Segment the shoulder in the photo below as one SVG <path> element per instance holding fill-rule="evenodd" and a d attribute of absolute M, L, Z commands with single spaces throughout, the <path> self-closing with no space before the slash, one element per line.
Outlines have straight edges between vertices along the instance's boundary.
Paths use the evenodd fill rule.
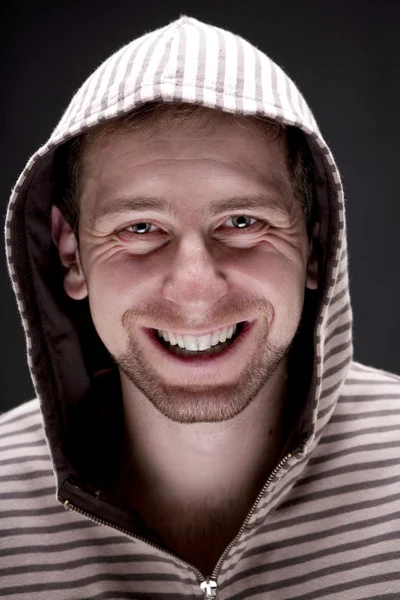
<path fill-rule="evenodd" d="M 334 410 L 325 425 L 318 443 L 310 459 L 309 467 L 314 476 L 321 480 L 321 490 L 325 485 L 337 487 L 337 493 L 353 494 L 357 502 L 368 498 L 372 499 L 374 493 L 393 494 L 397 511 L 400 507 L 400 499 L 398 489 L 400 474 L 400 379 L 398 375 L 352 361 Z"/>
<path fill-rule="evenodd" d="M 349 371 L 341 391 L 339 399 L 326 431 L 339 437 L 343 443 L 345 438 L 350 443 L 357 443 L 356 440 L 362 440 L 366 445 L 373 444 L 393 444 L 400 451 L 400 446 L 398 442 L 400 430 L 400 376 L 376 368 L 353 362 L 350 367 Z"/>
<path fill-rule="evenodd" d="M 393 406 L 400 406 L 400 376 L 386 371 L 359 363 L 354 361 L 351 365 L 342 389 L 341 399 L 347 398 L 349 400 L 353 399 L 358 402 L 378 400 L 383 401 L 393 401 Z"/>
<path fill-rule="evenodd" d="M 34 399 L 23 404 L 7 412 L 0 415 L 0 449 L 4 444 L 8 444 L 14 440 L 16 441 L 23 436 L 24 439 L 33 441 L 41 438 L 44 439 L 44 434 L 41 411 L 38 399 Z"/>
<path fill-rule="evenodd" d="M 50 462 L 50 457 L 45 436 L 39 401 L 36 399 L 25 403 L 5 413 L 0 416 L 0 471 L 2 478 L 15 476 L 19 473 L 22 477 L 24 472 L 33 468 L 48 468 Z"/>
<path fill-rule="evenodd" d="M 42 522 L 38 515 L 43 513 L 43 520 L 48 519 L 51 511 L 65 510 L 61 507 L 54 509 L 56 489 L 53 468 L 42 422 L 42 417 L 38 400 L 32 400 L 0 416 L 0 477 L 1 483 L 0 506 L 0 518 L 2 522 L 3 533 L 0 537 L 0 548 L 10 534 L 16 539 L 22 531 L 21 526 L 22 520 L 27 516 L 27 523 L 32 524 L 32 519 L 37 523 Z"/>
<path fill-rule="evenodd" d="M 355 379 L 358 381 L 362 380 L 367 381 L 375 381 L 379 382 L 386 381 L 391 381 L 398 384 L 400 387 L 400 375 L 395 374 L 384 370 L 362 364 L 356 361 L 352 361 L 347 380 L 348 379 Z"/>

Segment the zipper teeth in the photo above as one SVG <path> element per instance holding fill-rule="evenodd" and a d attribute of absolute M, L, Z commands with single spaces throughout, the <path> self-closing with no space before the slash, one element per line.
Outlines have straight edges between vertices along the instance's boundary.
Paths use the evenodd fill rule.
<path fill-rule="evenodd" d="M 293 453 L 288 453 L 278 464 L 271 473 L 268 478 L 267 481 L 259 493 L 255 501 L 246 518 L 234 539 L 231 542 L 225 549 L 218 561 L 212 573 L 211 578 L 217 580 L 222 563 L 230 550 L 241 536 L 248 523 L 255 511 L 262 497 L 265 493 L 271 482 L 278 472 L 287 461 L 288 459 L 292 457 Z"/>
<path fill-rule="evenodd" d="M 196 574 L 200 582 L 204 582 L 205 578 L 201 572 L 192 565 L 182 560 L 178 556 L 140 536 L 134 535 L 128 530 L 113 524 L 103 519 L 98 518 L 76 506 L 68 500 L 65 500 L 63 505 L 66 510 L 71 510 L 82 515 L 91 521 L 99 525 L 119 531 L 128 537 L 145 543 L 155 548 L 164 554 L 169 556 L 183 565 L 187 567 Z"/>

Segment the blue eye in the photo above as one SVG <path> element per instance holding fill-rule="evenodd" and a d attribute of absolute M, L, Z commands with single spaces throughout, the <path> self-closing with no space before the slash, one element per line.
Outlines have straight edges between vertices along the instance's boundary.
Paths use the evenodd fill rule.
<path fill-rule="evenodd" d="M 133 224 L 126 228 L 126 231 L 140 235 L 145 233 L 149 233 L 150 229 L 153 225 L 152 223 L 148 222 L 138 222 Z M 133 228 L 137 228 L 139 230 L 134 231 Z"/>
<path fill-rule="evenodd" d="M 231 230 L 229 233 L 233 234 L 236 232 L 243 231 L 243 233 L 252 233 L 256 228 L 257 232 L 261 225 L 262 226 L 266 224 L 261 220 L 251 216 L 243 214 L 230 216 L 226 222 L 225 220 L 225 227 Z M 145 237 L 149 237 L 146 235 L 151 233 L 155 234 L 159 228 L 153 223 L 149 221 L 139 221 L 126 227 L 120 231 L 120 235 L 132 238 Z M 229 221 L 234 225 L 232 226 L 226 225 Z"/>
<path fill-rule="evenodd" d="M 229 218 L 234 224 L 235 220 L 237 221 L 238 228 L 246 228 L 252 225 L 254 223 L 250 223 L 248 222 L 249 220 L 258 221 L 255 218 L 247 215 L 236 215 Z"/>

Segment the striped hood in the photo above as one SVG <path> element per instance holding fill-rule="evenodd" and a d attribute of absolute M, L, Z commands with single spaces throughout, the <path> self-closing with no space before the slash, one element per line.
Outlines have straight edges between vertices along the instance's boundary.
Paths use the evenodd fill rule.
<path fill-rule="evenodd" d="M 92 325 L 86 301 L 75 303 L 67 298 L 63 290 L 61 268 L 50 230 L 54 150 L 70 138 L 87 130 L 102 121 L 120 116 L 148 101 L 182 101 L 219 109 L 239 115 L 258 115 L 301 129 L 306 135 L 316 165 L 315 184 L 321 227 L 316 241 L 319 249 L 319 288 L 310 300 L 313 310 L 308 333 L 312 350 L 307 355 L 310 378 L 302 400 L 304 408 L 298 424 L 296 443 L 291 456 L 268 487 L 268 493 L 259 503 L 251 518 L 254 522 L 281 501 L 299 477 L 333 413 L 352 360 L 352 318 L 349 296 L 343 191 L 335 162 L 302 95 L 292 81 L 267 56 L 243 39 L 231 33 L 187 17 L 183 18 L 133 41 L 106 60 L 78 90 L 47 143 L 32 156 L 17 182 L 9 203 L 5 232 L 9 270 L 25 330 L 29 365 L 40 405 L 57 484 L 57 496 L 62 501 L 67 491 L 75 490 L 82 505 L 90 505 L 90 486 L 81 481 L 74 465 L 73 433 L 80 418 L 85 423 L 85 400 L 96 385 L 98 372 L 108 365 L 109 359 Z M 109 406 L 102 406 L 99 415 L 103 417 L 108 415 Z"/>

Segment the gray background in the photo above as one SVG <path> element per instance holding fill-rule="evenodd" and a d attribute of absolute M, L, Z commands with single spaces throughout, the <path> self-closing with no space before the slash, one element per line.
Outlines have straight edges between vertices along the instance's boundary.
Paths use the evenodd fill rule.
<path fill-rule="evenodd" d="M 400 373 L 400 294 L 399 271 L 400 243 L 400 207 L 398 182 L 400 93 L 398 69 L 400 55 L 399 46 L 400 3 L 363 1 L 251 3 L 201 2 L 69 1 L 17 1 L 2 5 L 1 57 L 2 89 L 1 97 L 1 210 L 4 217 L 11 188 L 30 155 L 46 140 L 77 88 L 105 58 L 135 37 L 186 14 L 239 33 L 268 54 L 291 76 L 305 96 L 338 163 L 344 182 L 347 211 L 352 302 L 355 320 L 354 325 L 355 357 L 358 361 L 390 371 Z M 25 357 L 25 343 L 4 260 L 1 264 L 1 375 L 0 413 L 34 396 Z"/>

